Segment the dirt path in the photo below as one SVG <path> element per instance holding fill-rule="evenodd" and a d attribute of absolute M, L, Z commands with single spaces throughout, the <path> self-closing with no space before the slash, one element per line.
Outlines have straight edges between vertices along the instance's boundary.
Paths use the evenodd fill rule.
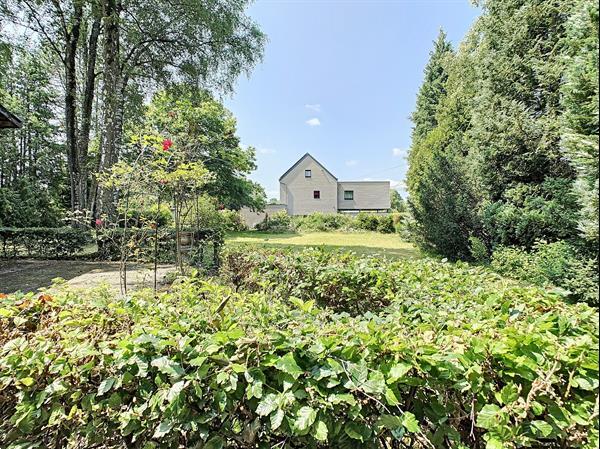
<path fill-rule="evenodd" d="M 40 288 L 49 286 L 54 278 L 60 277 L 66 280 L 71 285 L 78 287 L 92 287 L 106 282 L 113 290 L 120 291 L 120 278 L 118 262 L 95 262 L 72 260 L 0 260 L 0 293 L 8 293 L 20 290 L 24 292 L 35 291 Z M 153 287 L 153 271 L 151 265 L 137 265 L 131 266 L 127 274 L 128 288 Z M 158 282 L 162 281 L 167 273 L 175 269 L 173 265 L 159 265 L 157 274 Z"/>

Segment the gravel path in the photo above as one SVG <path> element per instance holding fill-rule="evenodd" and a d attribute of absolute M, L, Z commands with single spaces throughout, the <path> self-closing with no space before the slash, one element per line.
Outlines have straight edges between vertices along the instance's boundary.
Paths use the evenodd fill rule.
<path fill-rule="evenodd" d="M 77 287 L 91 287 L 104 283 L 108 284 L 113 290 L 120 291 L 119 262 L 99 262 L 72 260 L 23 260 L 0 260 L 0 293 L 8 293 L 19 290 L 24 292 L 35 291 L 40 288 L 49 286 L 54 278 L 60 277 L 66 280 L 71 285 Z M 143 265 L 138 264 L 130 266 L 127 275 L 127 284 L 129 289 L 153 286 L 153 274 L 152 265 Z M 167 273 L 176 269 L 173 265 L 159 265 L 157 275 L 159 283 L 163 280 Z"/>

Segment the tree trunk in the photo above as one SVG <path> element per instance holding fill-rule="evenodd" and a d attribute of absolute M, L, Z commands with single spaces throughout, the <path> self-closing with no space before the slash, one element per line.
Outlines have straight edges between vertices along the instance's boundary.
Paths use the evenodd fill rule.
<path fill-rule="evenodd" d="M 117 161 L 118 153 L 119 137 L 121 133 L 119 119 L 119 95 L 122 90 L 122 79 L 119 54 L 120 50 L 119 40 L 120 36 L 119 24 L 120 20 L 121 4 L 120 0 L 103 0 L 104 40 L 104 46 L 103 50 L 104 58 L 103 113 L 101 129 L 102 139 L 100 151 L 99 168 L 99 173 L 106 172 Z M 97 215 L 106 214 L 113 218 L 117 215 L 114 206 L 114 194 L 111 188 L 99 188 L 97 199 Z"/>
<path fill-rule="evenodd" d="M 95 15 L 89 37 L 87 52 L 85 85 L 83 95 L 81 113 L 81 127 L 79 131 L 78 143 L 79 147 L 78 154 L 81 173 L 80 183 L 77 187 L 81 198 L 83 208 L 88 208 L 91 206 L 88 185 L 89 181 L 88 170 L 88 155 L 90 136 L 92 114 L 96 80 L 96 68 L 98 41 L 101 25 L 101 16 L 94 11 Z"/>
<path fill-rule="evenodd" d="M 82 208 L 82 203 L 81 193 L 79 187 L 81 180 L 81 173 L 80 160 L 78 152 L 77 137 L 77 119 L 76 115 L 77 87 L 76 59 L 77 49 L 81 27 L 81 23 L 83 10 L 81 3 L 76 2 L 72 19 L 72 27 L 66 36 L 66 42 L 64 63 L 65 75 L 65 124 L 66 146 L 69 176 L 70 180 L 71 208 L 74 211 Z"/>

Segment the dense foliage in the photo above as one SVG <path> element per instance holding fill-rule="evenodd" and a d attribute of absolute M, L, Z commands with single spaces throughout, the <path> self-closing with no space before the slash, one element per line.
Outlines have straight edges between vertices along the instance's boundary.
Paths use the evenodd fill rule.
<path fill-rule="evenodd" d="M 240 139 L 236 134 L 236 119 L 221 103 L 212 98 L 207 91 L 183 85 L 177 85 L 156 94 L 149 105 L 140 125 L 131 130 L 133 135 L 148 134 L 168 135 L 175 145 L 187 152 L 189 161 L 201 162 L 212 175 L 204 188 L 205 192 L 214 198 L 224 207 L 231 209 L 239 209 L 244 206 L 259 210 L 266 202 L 264 190 L 260 185 L 248 179 L 247 175 L 256 169 L 255 150 L 251 147 L 245 148 L 241 146 Z"/>
<path fill-rule="evenodd" d="M 266 219 L 257 225 L 257 229 L 262 231 L 279 232 L 322 232 L 342 230 L 343 231 L 372 231 L 385 233 L 404 232 L 404 226 L 405 214 L 401 213 L 383 214 L 375 214 L 362 211 L 355 215 L 340 213 L 326 213 L 316 212 L 303 216 L 290 216 L 284 211 L 280 211 L 264 218 Z"/>
<path fill-rule="evenodd" d="M 562 86 L 562 103 L 565 112 L 562 116 L 562 135 L 564 152 L 576 170 L 578 177 L 575 185 L 576 193 L 583 208 L 579 225 L 585 237 L 598 246 L 599 212 L 598 202 L 599 194 L 598 180 L 599 138 L 599 92 L 598 88 L 599 72 L 599 12 L 597 3 L 580 0 L 576 2 L 576 8 L 567 25 L 566 48 L 566 64 L 565 81 Z"/>
<path fill-rule="evenodd" d="M 598 264 L 597 259 L 589 258 L 581 254 L 579 250 L 565 242 L 546 243 L 538 242 L 530 252 L 514 247 L 501 247 L 493 253 L 491 264 L 492 268 L 505 276 L 525 281 L 536 285 L 548 287 L 559 287 L 565 289 L 565 294 L 570 298 L 576 301 L 583 301 L 596 307 L 600 305 L 598 286 Z"/>
<path fill-rule="evenodd" d="M 597 258 L 598 171 L 598 3 L 591 0 L 540 0 L 532 2 L 517 0 L 487 0 L 482 2 L 482 13 L 456 52 L 451 51 L 442 33 L 435 44 L 413 116 L 414 130 L 409 159 L 408 186 L 417 237 L 421 244 L 453 259 L 471 259 L 473 237 L 491 252 L 499 245 L 532 248 L 536 241 L 581 240 Z"/>
<path fill-rule="evenodd" d="M 249 73 L 262 57 L 266 36 L 247 14 L 248 1 L 218 0 L 173 2 L 162 0 L 141 1 L 130 0 L 64 1 L 42 0 L 7 0 L 0 3 L 0 102 L 24 119 L 24 129 L 8 131 L 0 136 L 0 190 L 5 189 L 19 196 L 21 191 L 12 187 L 16 179 L 25 180 L 44 190 L 61 209 L 92 211 L 95 218 L 116 213 L 113 201 L 116 195 L 108 186 L 99 184 L 97 175 L 108 171 L 128 154 L 127 132 L 142 122 L 145 101 L 156 92 L 177 82 L 195 89 L 200 88 L 221 94 L 232 92 L 236 80 L 240 75 Z M 253 169 L 253 161 L 245 161 L 243 152 L 231 150 L 229 171 L 239 170 L 234 187 L 240 189 L 252 183 L 243 184 L 244 174 Z M 213 100 L 213 112 L 223 106 Z M 21 226 L 38 225 L 32 222 L 23 222 Z M 5 216 L 0 215 L 0 221 L 8 222 Z M 236 137 L 227 135 L 231 142 Z"/>
<path fill-rule="evenodd" d="M 47 74 L 52 68 L 51 57 L 42 49 L 26 49 L 19 45 L 5 48 L 6 61 L 0 61 L 2 72 L 0 79 L 0 103 L 23 120 L 23 128 L 17 131 L 4 131 L 0 133 L 0 226 L 21 227 L 37 227 L 58 226 L 63 213 L 66 190 L 65 185 L 66 180 L 63 153 L 65 149 L 61 142 L 59 125 L 54 121 L 55 105 L 60 92 L 52 83 Z"/>
<path fill-rule="evenodd" d="M 26 257 L 51 258 L 62 258 L 71 257 L 81 251 L 86 244 L 91 242 L 91 236 L 87 231 L 80 229 L 68 227 L 38 228 L 14 228 L 0 227 L 0 256 L 5 257 Z"/>
<path fill-rule="evenodd" d="M 598 447 L 597 395 L 598 391 L 598 326 L 596 312 L 584 304 L 568 305 L 553 294 L 534 287 L 523 287 L 479 268 L 431 261 L 383 262 L 377 259 L 309 251 L 299 254 L 254 254 L 244 251 L 229 254 L 239 266 L 247 263 L 262 291 L 250 292 L 239 282 L 236 289 L 195 278 L 186 279 L 167 293 L 139 292 L 120 300 L 103 289 L 79 293 L 59 285 L 45 294 L 13 295 L 0 297 L 0 445 L 7 448 L 44 447 L 175 448 L 180 447 L 218 448 L 285 447 L 297 448 L 504 447 Z M 387 300 L 379 312 L 353 316 L 327 308 L 327 292 L 313 293 L 312 287 L 336 289 L 339 300 L 370 302 L 369 294 Z M 345 296 L 362 289 L 343 289 L 347 281 L 364 277 L 385 280 L 371 283 L 364 297 Z M 299 274 L 317 270 L 321 273 L 304 286 Z M 271 278 L 261 279 L 259 272 L 270 265 Z M 295 274 L 283 288 L 276 284 L 288 279 L 285 274 Z"/>

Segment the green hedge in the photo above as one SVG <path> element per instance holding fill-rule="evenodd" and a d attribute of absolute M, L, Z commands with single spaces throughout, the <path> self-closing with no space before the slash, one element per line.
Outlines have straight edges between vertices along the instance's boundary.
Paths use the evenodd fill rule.
<path fill-rule="evenodd" d="M 70 257 L 81 251 L 86 243 L 91 243 L 91 237 L 88 231 L 81 229 L 66 227 L 58 228 L 0 228 L 0 248 L 2 257 L 26 257 L 49 258 L 63 258 Z"/>
<path fill-rule="evenodd" d="M 403 232 L 403 227 L 404 215 L 399 213 L 389 214 L 380 214 L 361 212 L 354 216 L 342 213 L 326 213 L 316 212 L 303 216 L 290 216 L 284 211 L 280 211 L 268 217 L 256 226 L 256 230 L 271 232 L 324 232 L 341 230 L 344 231 L 369 231 L 385 233 Z"/>
<path fill-rule="evenodd" d="M 380 312 L 351 316 L 289 295 L 272 284 L 275 280 L 255 278 L 264 285 L 254 293 L 193 278 L 174 286 L 170 293 L 140 292 L 121 300 L 102 290 L 78 292 L 59 286 L 50 294 L 0 297 L 0 447 L 206 448 L 438 448 L 597 447 L 598 327 L 596 311 L 584 304 L 570 305 L 540 288 L 519 286 L 481 268 L 423 260 L 375 266 L 371 258 L 306 251 L 297 255 L 260 252 L 266 266 L 272 257 L 295 266 L 298 259 L 327 270 L 326 261 L 338 269 L 345 263 L 358 270 L 362 260 L 371 270 L 392 272 L 397 288 Z M 389 285 L 371 286 L 373 293 L 386 294 Z M 244 249 L 235 257 L 246 260 Z"/>
<path fill-rule="evenodd" d="M 506 276 L 544 287 L 559 287 L 565 289 L 568 297 L 575 301 L 581 301 L 597 307 L 600 305 L 599 297 L 598 262 L 597 258 L 588 257 L 576 248 L 565 241 L 552 242 L 554 243 L 536 242 L 531 250 L 515 247 L 500 247 L 495 250 L 492 256 L 491 267 L 496 271 Z"/>

